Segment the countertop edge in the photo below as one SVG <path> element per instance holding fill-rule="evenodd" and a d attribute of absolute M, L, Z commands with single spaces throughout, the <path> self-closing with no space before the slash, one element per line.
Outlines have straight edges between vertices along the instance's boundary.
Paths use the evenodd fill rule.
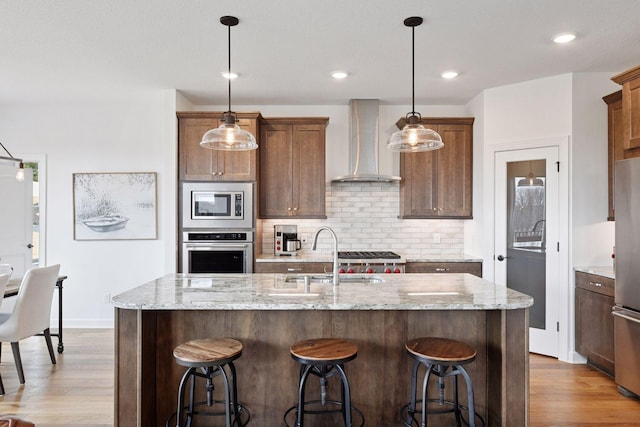
<path fill-rule="evenodd" d="M 605 266 L 581 266 L 577 267 L 573 267 L 576 272 L 580 272 L 606 277 L 615 280 L 615 271 L 613 267 Z"/>

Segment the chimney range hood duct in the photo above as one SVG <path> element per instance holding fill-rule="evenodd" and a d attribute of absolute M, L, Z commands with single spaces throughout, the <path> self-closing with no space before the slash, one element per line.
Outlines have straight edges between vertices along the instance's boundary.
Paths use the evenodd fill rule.
<path fill-rule="evenodd" d="M 351 174 L 334 178 L 331 182 L 399 182 L 402 178 L 398 176 L 382 175 L 378 173 L 379 150 L 378 131 L 379 99 L 351 99 L 350 104 L 350 120 L 349 161 Z"/>

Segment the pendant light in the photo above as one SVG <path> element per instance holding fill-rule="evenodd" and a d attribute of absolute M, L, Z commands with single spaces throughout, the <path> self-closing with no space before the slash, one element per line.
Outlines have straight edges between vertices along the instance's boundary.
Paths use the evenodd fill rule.
<path fill-rule="evenodd" d="M 16 180 L 21 182 L 24 181 L 24 164 L 22 159 L 16 158 L 8 151 L 4 145 L 0 141 L 0 147 L 7 153 L 9 157 L 4 156 L 0 156 L 0 160 L 4 160 L 19 164 L 18 165 L 18 169 L 16 173 Z"/>
<path fill-rule="evenodd" d="M 205 148 L 218 150 L 239 151 L 253 150 L 258 148 L 255 137 L 249 132 L 240 128 L 237 124 L 237 116 L 231 109 L 231 80 L 229 77 L 228 82 L 228 109 L 223 115 L 223 123 L 217 128 L 208 131 L 204 134 L 200 145 Z M 220 18 L 220 22 L 228 28 L 228 75 L 231 75 L 231 27 L 236 25 L 240 22 L 236 17 L 230 16 L 224 16 Z"/>
<path fill-rule="evenodd" d="M 543 181 L 535 176 L 532 171 L 532 163 L 533 162 L 529 161 L 530 171 L 527 177 L 520 180 L 518 182 L 517 186 L 519 187 L 540 186 L 544 186 L 544 185 Z"/>
<path fill-rule="evenodd" d="M 415 27 L 421 25 L 424 20 L 420 17 L 409 17 L 404 20 L 404 25 L 412 28 L 412 111 L 406 115 L 408 123 L 400 130 L 393 133 L 387 143 L 387 148 L 397 152 L 416 152 L 436 150 L 444 146 L 440 134 L 433 130 L 426 128 L 420 124 L 421 119 L 421 115 L 415 111 Z"/>

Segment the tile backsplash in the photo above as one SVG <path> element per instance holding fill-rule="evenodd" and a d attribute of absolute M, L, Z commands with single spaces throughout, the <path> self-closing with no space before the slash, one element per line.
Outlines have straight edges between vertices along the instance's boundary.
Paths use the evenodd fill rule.
<path fill-rule="evenodd" d="M 338 250 L 389 250 L 397 252 L 406 258 L 433 257 L 444 257 L 452 255 L 462 255 L 464 251 L 464 221 L 453 219 L 399 219 L 399 183 L 335 183 L 327 185 L 326 200 L 326 209 L 327 219 L 274 219 L 262 220 L 262 253 L 273 254 L 273 225 L 278 224 L 297 224 L 299 237 L 306 240 L 302 244 L 303 250 L 310 251 L 313 235 L 320 226 L 328 226 L 334 230 L 338 238 Z M 322 232 L 319 237 L 317 251 L 324 253 L 332 253 L 332 240 L 330 234 Z"/>

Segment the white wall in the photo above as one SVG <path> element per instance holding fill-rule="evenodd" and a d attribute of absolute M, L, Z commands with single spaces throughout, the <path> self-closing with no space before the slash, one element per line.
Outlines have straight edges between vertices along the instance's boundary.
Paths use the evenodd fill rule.
<path fill-rule="evenodd" d="M 47 191 L 48 195 L 47 226 L 47 264 L 61 264 L 61 273 L 69 277 L 64 283 L 64 323 L 70 327 L 113 327 L 113 306 L 104 301 L 106 296 L 113 295 L 175 270 L 175 147 L 175 91 L 159 92 L 143 101 L 124 99 L 120 102 L 75 103 L 70 102 L 45 105 L 0 106 L 0 127 L 3 131 L 2 140 L 16 152 L 24 153 L 45 154 L 47 159 Z M 158 240 L 99 241 L 77 241 L 73 239 L 73 211 L 72 176 L 73 172 L 158 172 Z M 54 317 L 58 305 L 53 303 Z"/>
<path fill-rule="evenodd" d="M 572 260 L 574 266 L 612 266 L 611 255 L 615 238 L 615 222 L 607 221 L 608 211 L 608 197 L 607 106 L 602 97 L 622 88 L 609 79 L 615 72 L 606 73 L 578 73 L 573 76 L 573 90 L 572 121 L 573 125 L 572 180 L 572 193 L 571 198 L 573 214 L 572 242 L 573 252 Z"/>

